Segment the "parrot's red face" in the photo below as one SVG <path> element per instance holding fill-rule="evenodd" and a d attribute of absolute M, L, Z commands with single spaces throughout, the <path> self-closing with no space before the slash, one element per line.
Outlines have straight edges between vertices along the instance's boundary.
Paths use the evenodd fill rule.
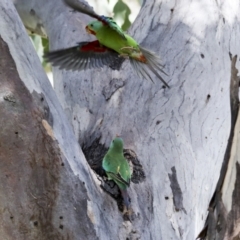
<path fill-rule="evenodd" d="M 92 30 L 90 29 L 88 25 L 85 27 L 85 28 L 88 33 L 91 34 L 96 35 L 96 33 Z"/>

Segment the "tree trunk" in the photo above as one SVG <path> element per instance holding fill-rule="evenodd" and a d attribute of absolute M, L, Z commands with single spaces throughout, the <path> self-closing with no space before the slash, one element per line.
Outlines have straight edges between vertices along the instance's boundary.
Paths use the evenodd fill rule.
<path fill-rule="evenodd" d="M 0 53 L 1 99 L 0 106 L 2 117 L 0 122 L 2 129 L 0 136 L 0 175 L 1 179 L 0 200 L 2 216 L 0 234 L 5 239 L 195 239 L 205 224 L 205 228 L 200 237 L 211 239 L 237 239 L 239 224 L 238 192 L 239 166 L 236 159 L 229 162 L 231 146 L 236 147 L 239 129 L 237 124 L 233 135 L 237 112 L 238 97 L 236 93 L 238 80 L 237 73 L 239 49 L 239 26 L 240 6 L 238 0 L 224 1 L 198 1 L 182 0 L 175 3 L 169 0 L 159 1 L 146 1 L 139 15 L 129 32 L 141 45 L 158 53 L 161 57 L 169 76 L 166 80 L 172 88 L 164 89 L 158 79 L 153 83 L 139 79 L 132 70 L 129 62 L 125 61 L 120 71 L 113 71 L 107 68 L 77 72 L 54 70 L 55 93 L 49 84 L 13 6 L 6 0 L 0 2 Z M 78 42 L 92 39 L 84 29 L 90 18 L 82 14 L 73 12 L 60 1 L 34 0 L 16 0 L 16 7 L 26 26 L 30 25 L 29 21 L 30 17 L 35 28 L 47 33 L 52 49 L 74 46 Z M 133 182 L 129 190 L 133 212 L 130 218 L 123 214 L 121 207 L 121 199 L 117 188 L 105 180 L 101 167 L 101 160 L 115 134 L 120 134 L 124 140 L 126 152 L 133 167 Z M 219 235 L 218 213 L 224 216 Z M 227 166 L 229 171 L 224 179 Z M 232 224 L 228 223 L 228 219 L 232 219 Z"/>

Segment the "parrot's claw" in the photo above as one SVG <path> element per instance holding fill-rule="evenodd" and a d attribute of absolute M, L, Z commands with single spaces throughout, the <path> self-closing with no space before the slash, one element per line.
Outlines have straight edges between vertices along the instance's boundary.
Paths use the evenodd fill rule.
<path fill-rule="evenodd" d="M 124 205 L 123 208 L 123 214 L 124 216 L 127 212 L 128 213 L 129 210 L 128 209 L 126 205 Z"/>
<path fill-rule="evenodd" d="M 126 54 L 123 53 L 118 56 L 121 57 L 122 57 L 126 59 L 129 59 L 129 56 L 130 55 Z"/>
<path fill-rule="evenodd" d="M 134 213 L 132 208 L 128 208 L 125 206 L 124 205 L 123 213 L 123 217 L 124 219 L 130 221 L 131 223 L 134 219 Z"/>
<path fill-rule="evenodd" d="M 119 50 L 124 51 L 125 50 L 129 51 L 130 49 L 131 53 L 134 52 L 139 52 L 138 49 L 134 48 L 136 47 L 129 46 L 127 47 L 123 47 Z"/>

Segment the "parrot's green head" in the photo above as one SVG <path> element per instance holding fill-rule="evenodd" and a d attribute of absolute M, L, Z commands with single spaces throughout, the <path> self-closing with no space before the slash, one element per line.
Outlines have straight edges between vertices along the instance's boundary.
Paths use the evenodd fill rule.
<path fill-rule="evenodd" d="M 103 23 L 99 21 L 94 21 L 90 23 L 85 27 L 87 28 L 85 28 L 87 32 L 91 34 L 96 35 L 97 32 L 103 27 Z"/>
<path fill-rule="evenodd" d="M 115 151 L 122 152 L 123 150 L 123 142 L 122 138 L 117 137 L 111 142 L 110 149 L 111 149 Z"/>

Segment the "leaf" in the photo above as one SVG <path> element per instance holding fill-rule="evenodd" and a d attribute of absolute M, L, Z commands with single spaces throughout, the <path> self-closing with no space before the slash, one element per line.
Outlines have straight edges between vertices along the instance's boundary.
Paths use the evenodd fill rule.
<path fill-rule="evenodd" d="M 43 53 L 49 52 L 49 40 L 46 38 L 42 38 L 41 41 L 42 39 Z M 50 72 L 51 70 L 51 64 L 46 62 L 44 58 L 42 60 L 42 65 L 44 68 L 46 72 Z"/>
<path fill-rule="evenodd" d="M 131 11 L 127 4 L 125 4 L 122 0 L 118 0 L 113 9 L 114 17 L 114 19 L 116 19 L 120 18 L 123 22 L 121 28 L 125 31 L 130 27 L 131 23 L 129 19 L 129 15 L 131 14 Z"/>
<path fill-rule="evenodd" d="M 49 40 L 46 38 L 42 38 L 42 43 L 44 51 L 44 53 L 49 51 Z"/>

